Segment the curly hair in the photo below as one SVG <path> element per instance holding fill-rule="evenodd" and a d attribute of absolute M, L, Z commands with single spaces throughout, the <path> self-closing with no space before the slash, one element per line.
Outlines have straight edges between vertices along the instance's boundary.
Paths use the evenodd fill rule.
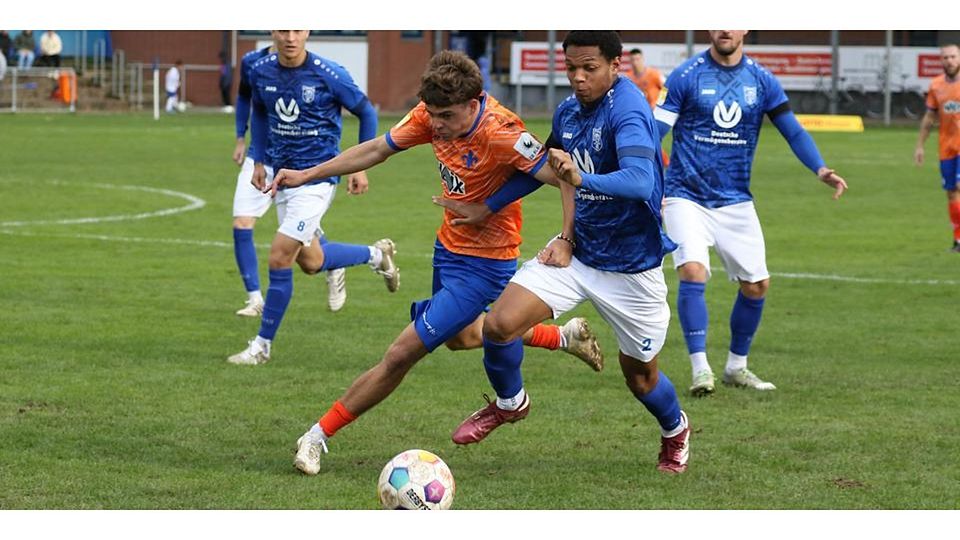
<path fill-rule="evenodd" d="M 599 48 L 601 54 L 606 60 L 610 61 L 622 55 L 622 44 L 619 33 L 615 31 L 571 31 L 565 38 L 562 45 L 565 52 L 569 46 L 579 46 L 583 47 L 596 46 Z"/>
<path fill-rule="evenodd" d="M 479 68 L 475 62 L 462 52 L 445 50 L 433 55 L 426 70 L 422 76 L 418 97 L 426 104 L 438 107 L 445 107 L 456 104 L 462 104 L 479 97 L 483 87 L 483 79 Z"/>

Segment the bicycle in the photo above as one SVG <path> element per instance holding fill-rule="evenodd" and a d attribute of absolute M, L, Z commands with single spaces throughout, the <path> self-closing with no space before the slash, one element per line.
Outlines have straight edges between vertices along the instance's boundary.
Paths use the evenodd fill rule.
<path fill-rule="evenodd" d="M 924 114 L 926 110 L 926 96 L 922 89 L 919 85 L 908 86 L 906 80 L 910 75 L 901 72 L 898 86 L 891 88 L 891 116 L 900 116 L 915 120 Z M 885 70 L 881 70 L 878 74 L 880 92 L 873 93 L 868 97 L 867 106 L 867 115 L 872 118 L 879 118 L 883 116 L 884 98 L 883 91 L 886 75 Z"/>
<path fill-rule="evenodd" d="M 846 85 L 846 77 L 840 77 L 837 91 L 837 113 L 842 114 L 848 114 L 862 116 L 866 110 L 866 95 L 862 85 L 856 84 Z M 818 72 L 818 79 L 813 91 L 807 93 L 800 98 L 799 103 L 801 111 L 808 114 L 824 114 L 828 112 L 831 100 L 831 88 L 826 82 L 827 78 L 822 70 Z"/>

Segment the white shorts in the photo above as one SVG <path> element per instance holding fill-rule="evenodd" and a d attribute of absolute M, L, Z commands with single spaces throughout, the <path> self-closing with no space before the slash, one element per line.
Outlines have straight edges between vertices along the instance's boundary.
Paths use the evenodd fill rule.
<path fill-rule="evenodd" d="M 511 280 L 536 295 L 550 307 L 556 319 L 585 300 L 589 300 L 601 316 L 613 329 L 617 337 L 620 350 L 625 354 L 647 363 L 655 358 L 664 345 L 671 313 L 667 301 L 667 290 L 661 266 L 636 274 L 601 271 L 588 266 L 573 257 L 570 266 L 562 268 L 540 264 L 535 258 L 526 262 Z"/>
<path fill-rule="evenodd" d="M 252 217 L 259 218 L 263 216 L 269 208 L 272 200 L 269 194 L 262 193 L 251 184 L 254 168 L 254 162 L 252 158 L 246 156 L 238 176 L 233 203 L 233 217 Z M 268 179 L 273 177 L 272 167 L 265 167 Z"/>
<path fill-rule="evenodd" d="M 288 188 L 277 192 L 275 200 L 279 224 L 278 232 L 299 241 L 306 246 L 311 244 L 315 236 L 323 234 L 320 225 L 321 219 L 331 205 L 336 192 L 336 185 L 328 182 L 323 182 L 317 184 L 300 186 L 295 188 Z M 267 178 L 272 181 L 272 173 Z"/>
<path fill-rule="evenodd" d="M 666 232 L 679 246 L 672 254 L 675 269 L 688 262 L 702 263 L 710 277 L 710 262 L 708 248 L 713 247 L 720 258 L 730 280 L 754 283 L 770 278 L 765 259 L 765 244 L 758 216 L 753 202 L 749 201 L 713 209 L 706 208 L 692 201 L 681 198 L 671 197 L 664 200 L 663 215 Z"/>

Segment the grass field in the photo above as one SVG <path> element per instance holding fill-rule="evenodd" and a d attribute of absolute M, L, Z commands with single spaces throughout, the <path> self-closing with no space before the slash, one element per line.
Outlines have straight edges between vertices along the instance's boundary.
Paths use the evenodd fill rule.
<path fill-rule="evenodd" d="M 767 129 L 757 154 L 753 190 L 765 232 L 772 283 L 762 324 L 750 355 L 752 368 L 780 388 L 765 394 L 722 388 L 701 401 L 688 397 L 689 364 L 675 313 L 660 365 L 675 383 L 694 429 L 690 470 L 679 477 L 665 477 L 654 470 L 660 440 L 655 422 L 626 389 L 615 363 L 616 340 L 588 305 L 573 312 L 593 319 L 611 367 L 598 375 L 567 355 L 528 350 L 524 369 L 534 411 L 526 421 L 503 428 L 479 446 L 455 449 L 449 434 L 489 391 L 479 352 L 438 351 L 420 363 L 392 397 L 333 438 L 319 477 L 305 478 L 292 468 L 293 442 L 360 373 L 375 363 L 408 320 L 409 302 L 429 296 L 431 249 L 441 213 L 429 200 L 440 188 L 430 148 L 413 149 L 370 172 L 371 192 L 359 198 L 341 191 L 323 223 L 330 239 L 366 244 L 387 235 L 397 241 L 402 278 L 400 292 L 388 296 L 380 279 L 363 267 L 348 270 L 348 305 L 336 315 L 327 312 L 325 280 L 296 273 L 294 295 L 267 365 L 243 369 L 224 362 L 257 332 L 258 322 L 234 316 L 245 297 L 233 258 L 230 215 L 237 168 L 231 161 L 233 116 L 86 116 L 0 116 L 0 314 L 0 509 L 377 509 L 376 480 L 383 463 L 404 448 L 427 448 L 443 456 L 455 474 L 459 509 L 960 509 L 957 318 L 960 255 L 949 253 L 950 231 L 936 165 L 934 140 L 928 146 L 929 163 L 919 170 L 910 163 L 916 128 L 872 128 L 863 134 L 814 134 L 827 162 L 849 181 L 852 190 L 839 202 L 797 161 L 775 130 Z M 718 269 L 706 292 L 711 322 L 708 350 L 715 371 L 721 371 L 729 336 L 727 320 L 736 289 Z M 542 188 L 525 202 L 523 257 L 528 259 L 559 227 L 557 191 Z M 264 288 L 267 246 L 277 225 L 272 210 L 256 228 Z M 675 306 L 676 276 L 668 271 L 671 309 Z M 530 129 L 545 138 L 549 124 L 536 120 Z M 144 217 L 165 210 L 199 204 L 194 210 Z M 344 141 L 355 142 L 356 125 L 350 119 Z"/>

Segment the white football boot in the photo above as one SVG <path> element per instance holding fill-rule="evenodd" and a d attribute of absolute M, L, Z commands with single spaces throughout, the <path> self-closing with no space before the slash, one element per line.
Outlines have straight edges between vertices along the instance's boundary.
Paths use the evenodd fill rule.
<path fill-rule="evenodd" d="M 304 435 L 299 438 L 297 442 L 297 450 L 294 462 L 294 467 L 307 475 L 314 475 L 319 474 L 321 454 L 328 452 L 326 443 L 321 436 L 308 430 Z"/>
<path fill-rule="evenodd" d="M 341 268 L 328 271 L 326 279 L 328 287 L 328 306 L 331 312 L 335 312 L 339 311 L 345 303 L 347 297 L 345 279 L 345 269 Z"/>
<path fill-rule="evenodd" d="M 270 358 L 270 354 L 269 347 L 265 348 L 255 339 L 250 341 L 248 347 L 239 353 L 228 357 L 227 362 L 238 365 L 255 365 L 264 364 L 268 362 Z"/>

